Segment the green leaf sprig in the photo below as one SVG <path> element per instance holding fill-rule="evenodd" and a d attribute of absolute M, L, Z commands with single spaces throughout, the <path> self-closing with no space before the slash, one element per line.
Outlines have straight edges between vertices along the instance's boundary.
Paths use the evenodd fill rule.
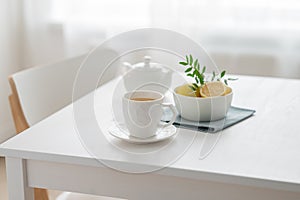
<path fill-rule="evenodd" d="M 206 66 L 203 66 L 201 70 L 200 64 L 198 59 L 194 59 L 192 55 L 186 55 L 186 60 L 184 61 L 179 62 L 179 64 L 184 66 L 188 68 L 185 71 L 186 75 L 195 79 L 195 82 L 190 85 L 189 87 L 194 91 L 195 91 L 207 82 L 209 81 L 204 78 L 206 78 L 205 76 Z M 224 79 L 226 72 L 225 70 L 218 74 L 214 71 L 213 70 L 212 75 L 210 81 L 222 81 L 227 85 L 228 85 L 228 81 L 238 80 L 235 78 L 230 78 Z"/>
<path fill-rule="evenodd" d="M 205 76 L 204 74 L 206 70 L 206 66 L 204 66 L 201 70 L 200 65 L 198 59 L 193 59 L 192 55 L 188 55 L 190 56 L 186 56 L 186 60 L 184 61 L 179 62 L 179 64 L 189 67 L 185 70 L 186 75 L 195 79 L 195 83 L 194 83 L 189 87 L 194 91 L 195 91 L 200 87 L 205 84 Z"/>

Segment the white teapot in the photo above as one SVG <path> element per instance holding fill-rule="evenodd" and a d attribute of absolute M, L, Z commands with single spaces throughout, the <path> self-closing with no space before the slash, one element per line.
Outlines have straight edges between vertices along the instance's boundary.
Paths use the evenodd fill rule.
<path fill-rule="evenodd" d="M 172 71 L 167 67 L 161 64 L 151 62 L 151 57 L 149 56 L 145 56 L 144 58 L 144 62 L 138 63 L 131 65 L 130 63 L 126 62 L 123 63 L 125 67 L 129 70 L 125 74 L 123 78 L 124 78 L 124 83 L 125 87 L 128 91 L 139 90 L 152 90 L 164 93 L 169 90 L 171 84 L 172 78 Z"/>

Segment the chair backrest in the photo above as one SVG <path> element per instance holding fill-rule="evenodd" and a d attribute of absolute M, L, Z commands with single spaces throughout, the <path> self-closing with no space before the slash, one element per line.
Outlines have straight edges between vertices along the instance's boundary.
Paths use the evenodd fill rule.
<path fill-rule="evenodd" d="M 31 68 L 17 73 L 9 77 L 9 81 L 12 89 L 12 96 L 10 97 L 11 107 L 17 130 L 18 130 L 18 125 L 16 121 L 26 121 L 26 124 L 20 125 L 19 130 L 24 130 L 27 126 L 31 126 L 38 122 L 72 102 L 73 84 L 80 66 L 84 59 L 85 55 L 69 59 L 68 59 L 55 63 Z M 111 70 L 109 75 L 106 76 L 106 80 L 104 82 L 114 77 L 116 70 Z M 90 73 L 94 73 L 92 70 Z"/>
<path fill-rule="evenodd" d="M 80 71 L 80 67 L 86 56 L 84 55 L 69 59 L 68 59 L 55 63 L 32 68 L 16 73 L 9 77 L 9 82 L 13 93 L 9 96 L 9 100 L 14 121 L 17 133 L 21 132 L 72 102 L 73 85 L 78 71 Z M 84 75 L 88 76 L 86 81 L 82 81 L 89 83 L 83 87 L 83 91 L 79 92 L 78 98 L 83 95 L 92 90 L 89 78 L 93 76 L 92 83 L 98 75 L 105 74 L 96 86 L 100 86 L 114 77 L 118 74 L 119 63 L 117 62 L 111 65 L 109 69 L 99 63 L 104 57 L 108 60 L 117 55 L 115 51 L 107 49 L 100 52 L 101 55 L 92 56 L 86 64 L 89 69 L 84 71 Z M 49 200 L 48 193 L 46 189 L 35 188 L 34 191 L 35 200 Z"/>

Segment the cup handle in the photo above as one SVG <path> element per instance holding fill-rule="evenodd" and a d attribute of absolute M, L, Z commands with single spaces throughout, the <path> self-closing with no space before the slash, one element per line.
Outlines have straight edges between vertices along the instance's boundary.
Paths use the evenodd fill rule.
<path fill-rule="evenodd" d="M 171 125 L 175 122 L 177 114 L 177 111 L 173 104 L 169 103 L 162 103 L 161 106 L 163 107 L 167 107 L 171 109 L 169 110 L 171 110 L 173 114 L 172 118 L 169 122 L 165 124 L 163 124 L 159 125 L 163 128 L 164 128 Z"/>

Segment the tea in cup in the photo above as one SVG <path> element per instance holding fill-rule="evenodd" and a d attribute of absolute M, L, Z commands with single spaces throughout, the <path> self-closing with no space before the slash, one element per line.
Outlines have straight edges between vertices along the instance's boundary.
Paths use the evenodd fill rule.
<path fill-rule="evenodd" d="M 147 138 L 156 135 L 159 128 L 164 128 L 171 125 L 175 120 L 177 113 L 176 108 L 171 104 L 167 103 L 163 103 L 164 95 L 160 93 L 155 91 L 140 90 L 136 91 L 129 92 L 124 95 L 122 100 L 123 112 L 125 123 L 130 135 L 135 137 L 142 138 Z M 172 111 L 173 115 L 172 119 L 167 123 L 162 124 L 161 120 L 163 113 L 163 107 L 167 107 Z"/>

